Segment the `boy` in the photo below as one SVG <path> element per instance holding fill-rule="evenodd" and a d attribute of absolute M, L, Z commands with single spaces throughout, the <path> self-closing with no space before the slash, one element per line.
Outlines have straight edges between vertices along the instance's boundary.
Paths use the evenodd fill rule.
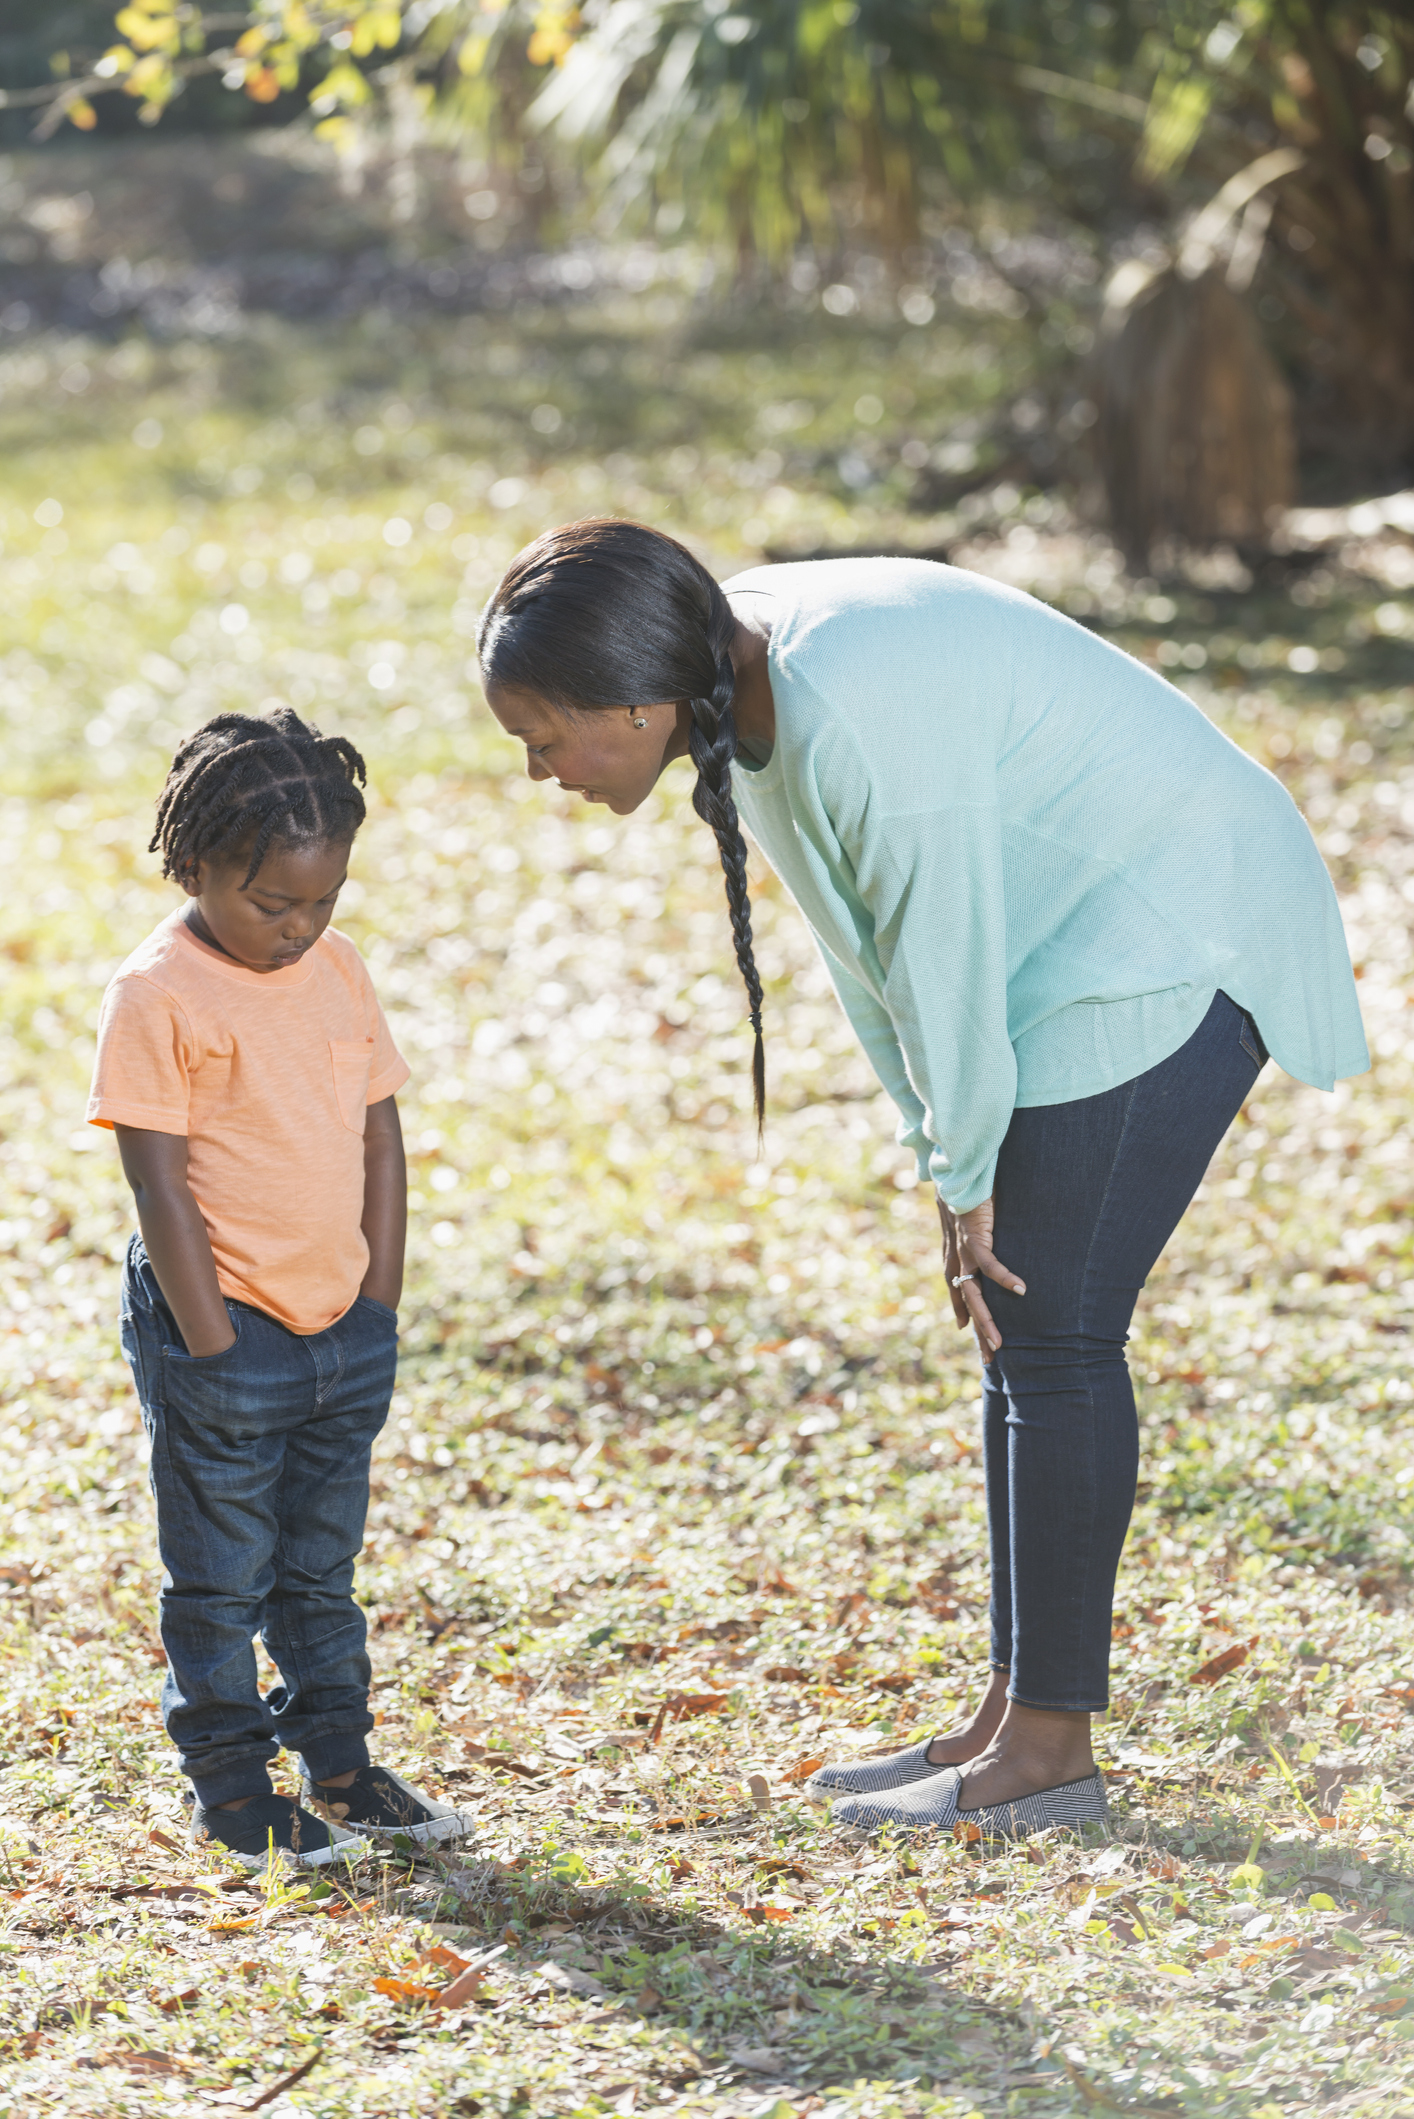
<path fill-rule="evenodd" d="M 114 1130 L 139 1217 L 122 1278 L 121 1334 L 148 1428 L 163 1574 L 164 1724 L 194 1789 L 193 1837 L 259 1867 L 272 1849 L 309 1866 L 366 1852 L 361 1835 L 402 1832 L 425 1842 L 463 1830 L 465 1820 L 370 1761 L 366 1627 L 351 1587 L 366 1516 L 371 1445 L 385 1421 L 395 1376 L 406 1215 L 405 1165 L 394 1093 L 408 1078 L 355 945 L 328 926 L 364 809 L 360 753 L 282 709 L 269 718 L 221 714 L 182 743 L 160 799 L 154 848 L 187 897 L 119 970 L 105 994 L 89 1120 Z M 272 1793 L 267 1763 L 281 1745 L 302 1755 L 302 1800 Z M 259 1631 L 282 1680 L 261 1698 L 252 1640 Z"/>

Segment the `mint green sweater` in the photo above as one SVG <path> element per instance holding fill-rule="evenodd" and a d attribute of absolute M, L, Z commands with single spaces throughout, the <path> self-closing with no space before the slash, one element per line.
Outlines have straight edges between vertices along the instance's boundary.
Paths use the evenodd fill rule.
<path fill-rule="evenodd" d="M 948 1205 L 961 1212 L 987 1198 L 1012 1109 L 1090 1097 L 1133 1078 L 1175 1052 L 1199 1025 L 1219 987 L 1251 1014 L 1274 1058 L 1294 1077 L 1326 1090 L 1369 1064 L 1336 896 L 1306 824 L 1279 782 L 1221 734 L 1185 696 L 1126 655 L 1030 596 L 967 572 L 918 560 L 854 559 L 758 567 L 725 585 L 737 609 L 768 620 L 777 741 L 767 763 L 738 759 L 732 781 L 741 818 L 800 906 L 866 1054 L 901 1115 L 899 1134 Z"/>

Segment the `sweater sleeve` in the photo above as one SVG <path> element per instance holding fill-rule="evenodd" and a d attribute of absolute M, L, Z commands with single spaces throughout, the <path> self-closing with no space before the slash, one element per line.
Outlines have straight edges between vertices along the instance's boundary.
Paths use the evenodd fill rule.
<path fill-rule="evenodd" d="M 920 1136 L 920 1166 L 953 1211 L 966 1211 L 991 1195 L 997 1155 L 1014 1107 L 1018 1072 L 1007 1024 L 1005 920 L 999 817 L 993 803 L 978 803 L 881 814 L 873 808 L 847 852 L 854 865 L 858 894 L 873 923 L 872 944 L 881 974 L 883 1007 L 901 1055 L 911 1096 L 906 1104 L 891 1087 L 905 1119 L 901 1137 Z"/>
<path fill-rule="evenodd" d="M 924 1106 L 914 1090 L 891 1017 L 872 993 L 817 936 L 817 944 L 841 1005 L 879 1081 L 900 1113 L 896 1137 L 900 1145 L 909 1149 L 917 1159 L 920 1180 L 929 1180 L 932 1148 L 924 1129 Z"/>

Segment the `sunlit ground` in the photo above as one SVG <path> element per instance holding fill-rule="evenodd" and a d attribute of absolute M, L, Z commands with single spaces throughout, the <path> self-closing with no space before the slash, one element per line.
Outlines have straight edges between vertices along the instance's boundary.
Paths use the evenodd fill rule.
<path fill-rule="evenodd" d="M 313 2060 L 272 2111 L 963 2115 L 1122 2109 L 1218 2114 L 1387 2113 L 1414 2094 L 1407 1585 L 1411 1517 L 1408 929 L 1414 910 L 1408 542 L 1376 534 L 1270 585 L 1136 583 L 1050 499 L 1007 488 L 962 518 L 909 515 L 899 449 L 1015 388 L 1023 353 L 1006 327 L 943 311 L 929 329 L 703 317 L 662 292 L 575 314 L 296 332 L 264 325 L 227 348 L 34 342 L 1 361 L 5 1035 L 0 1137 L 8 1519 L 4 1533 L 4 2112 L 142 2113 L 250 2102 Z M 1146 1297 L 1135 1342 L 1148 1454 L 1116 1619 L 1114 1714 L 1100 1733 L 1119 1829 L 1113 1844 L 883 1849 L 835 1832 L 792 1791 L 803 1761 L 884 1744 L 953 1713 L 981 1667 L 985 1593 L 975 1361 L 944 1315 L 935 1226 L 793 911 L 758 863 L 754 889 L 768 1004 L 771 1118 L 761 1159 L 748 1120 L 747 1041 L 714 855 L 677 779 L 625 826 L 531 788 L 481 712 L 470 655 L 473 617 L 512 551 L 548 521 L 628 509 L 687 535 L 723 573 L 772 545 L 954 542 L 961 559 L 1033 586 L 1167 670 L 1298 795 L 1341 882 L 1377 1065 L 1331 1099 L 1266 1075 Z M 396 1861 L 357 1874 L 351 1897 L 219 1891 L 183 1847 L 179 1784 L 157 1718 L 156 1580 L 140 1426 L 113 1325 L 118 1261 L 132 1220 L 111 1144 L 81 1116 L 102 983 L 172 902 L 145 848 L 154 796 L 179 734 L 221 707 L 285 700 L 364 746 L 376 794 L 339 921 L 366 950 L 408 1060 L 414 1213 L 401 1386 L 380 1455 L 360 1590 L 371 1612 L 382 1754 L 479 1813 L 476 1844 L 444 1872 Z M 443 2012 L 425 2000 L 460 1958 L 504 1942 L 478 2003 Z"/>

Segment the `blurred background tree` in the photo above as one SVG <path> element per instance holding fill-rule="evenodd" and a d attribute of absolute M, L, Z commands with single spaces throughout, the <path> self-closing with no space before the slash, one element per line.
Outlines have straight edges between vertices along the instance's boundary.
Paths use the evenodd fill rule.
<path fill-rule="evenodd" d="M 1344 0 L 704 0 L 384 0 L 369 6 L 278 0 L 227 10 L 183 0 L 134 0 L 126 7 L 7 3 L 0 10 L 6 106 L 47 138 L 65 124 L 89 131 L 136 123 L 300 122 L 346 150 L 370 130 L 481 142 L 492 156 L 548 167 L 559 197 L 620 227 L 729 244 L 744 278 L 779 274 L 804 247 L 825 258 L 865 244 L 901 276 L 930 203 L 966 213 L 1000 197 L 1086 232 L 1103 250 L 1140 225 L 1168 233 L 1168 254 L 1113 290 L 1100 352 L 1101 456 L 1115 524 L 1136 554 L 1165 529 L 1260 544 L 1270 515 L 1291 498 L 1291 403 L 1252 316 L 1271 324 L 1274 354 L 1295 390 L 1305 438 L 1324 437 L 1364 479 L 1397 484 L 1414 454 L 1414 19 L 1407 6 Z M 1134 450 L 1164 373 L 1163 431 L 1145 497 L 1133 491 Z M 1238 203 L 1209 214 L 1201 241 L 1182 235 L 1218 194 Z M 1243 491 L 1221 487 L 1244 444 Z"/>

